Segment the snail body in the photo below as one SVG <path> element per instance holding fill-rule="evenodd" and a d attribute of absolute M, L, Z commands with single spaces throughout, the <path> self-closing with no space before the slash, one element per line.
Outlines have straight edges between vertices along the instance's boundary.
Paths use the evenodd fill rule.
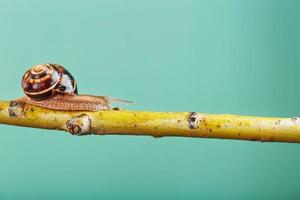
<path fill-rule="evenodd" d="M 25 103 L 41 107 L 55 110 L 76 111 L 90 111 L 105 110 L 110 109 L 110 102 L 115 101 L 123 103 L 131 103 L 128 101 L 113 99 L 105 96 L 83 95 L 78 95 L 77 84 L 74 78 L 69 71 L 68 71 L 60 65 L 56 64 L 41 64 L 32 67 L 32 68 L 25 72 L 21 82 L 23 90 L 26 96 L 21 98 L 16 101 L 20 102 Z"/>
<path fill-rule="evenodd" d="M 27 96 L 18 99 L 17 101 L 29 104 L 36 106 L 45 108 L 53 110 L 76 111 L 89 111 L 106 110 L 110 109 L 109 100 L 109 98 L 104 96 L 82 95 L 57 94 L 57 95 L 51 97 L 40 101 L 34 100 Z"/>

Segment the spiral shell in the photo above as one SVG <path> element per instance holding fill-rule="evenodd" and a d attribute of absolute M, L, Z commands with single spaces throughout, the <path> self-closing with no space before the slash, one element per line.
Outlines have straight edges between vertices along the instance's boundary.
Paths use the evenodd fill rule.
<path fill-rule="evenodd" d="M 76 82 L 73 77 L 66 69 L 59 65 L 55 64 L 40 64 L 33 67 L 26 72 L 25 73 L 22 79 L 22 87 L 26 95 L 31 98 L 35 100 L 42 100 L 46 99 L 50 97 L 56 93 L 60 93 L 77 94 L 77 89 Z"/>

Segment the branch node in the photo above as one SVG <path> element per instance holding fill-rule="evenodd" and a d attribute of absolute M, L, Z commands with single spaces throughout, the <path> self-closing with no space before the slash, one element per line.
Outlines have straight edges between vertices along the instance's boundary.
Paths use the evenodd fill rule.
<path fill-rule="evenodd" d="M 199 127 L 201 119 L 200 114 L 196 112 L 191 112 L 190 111 L 188 120 L 189 128 L 191 129 L 195 129 Z"/>
<path fill-rule="evenodd" d="M 24 104 L 19 103 L 16 101 L 10 101 L 9 104 L 8 112 L 10 117 L 12 118 L 16 118 L 22 116 L 24 108 Z"/>
<path fill-rule="evenodd" d="M 300 118 L 298 117 L 293 117 L 292 120 L 293 121 L 295 125 L 300 125 Z"/>
<path fill-rule="evenodd" d="M 66 122 L 66 126 L 69 132 L 73 135 L 82 136 L 82 135 L 86 135 L 90 134 L 91 130 L 91 121 L 88 115 L 84 114 L 77 116 L 71 119 Z"/>

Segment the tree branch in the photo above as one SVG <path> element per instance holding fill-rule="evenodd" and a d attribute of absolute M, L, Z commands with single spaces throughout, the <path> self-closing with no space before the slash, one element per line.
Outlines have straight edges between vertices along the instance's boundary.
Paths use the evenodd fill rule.
<path fill-rule="evenodd" d="M 156 112 L 134 111 L 112 109 L 112 110 L 92 112 L 66 111 L 59 111 L 46 109 L 26 104 L 21 104 L 14 101 L 8 102 L 0 101 L 0 123 L 5 124 L 20 126 L 68 131 L 74 135 L 87 135 L 91 134 L 104 135 L 114 134 L 121 135 L 147 135 L 155 137 L 173 136 L 188 137 L 211 138 L 246 140 L 268 142 L 287 142 L 300 143 L 300 118 L 296 117 L 292 118 L 272 118 L 230 115 L 221 115 L 191 112 Z"/>

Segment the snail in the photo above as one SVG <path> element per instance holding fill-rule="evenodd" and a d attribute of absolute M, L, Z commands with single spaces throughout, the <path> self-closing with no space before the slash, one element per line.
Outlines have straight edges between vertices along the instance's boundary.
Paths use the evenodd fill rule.
<path fill-rule="evenodd" d="M 89 111 L 106 110 L 110 109 L 110 102 L 126 103 L 127 104 L 132 102 L 124 100 L 116 99 L 104 96 L 84 95 L 78 95 L 77 84 L 74 78 L 70 72 L 60 65 L 56 64 L 40 64 L 32 67 L 27 71 L 25 73 L 22 79 L 21 84 L 24 92 L 26 96 L 21 98 L 17 99 L 17 102 L 29 104 L 45 108 L 54 110 L 77 111 Z"/>

